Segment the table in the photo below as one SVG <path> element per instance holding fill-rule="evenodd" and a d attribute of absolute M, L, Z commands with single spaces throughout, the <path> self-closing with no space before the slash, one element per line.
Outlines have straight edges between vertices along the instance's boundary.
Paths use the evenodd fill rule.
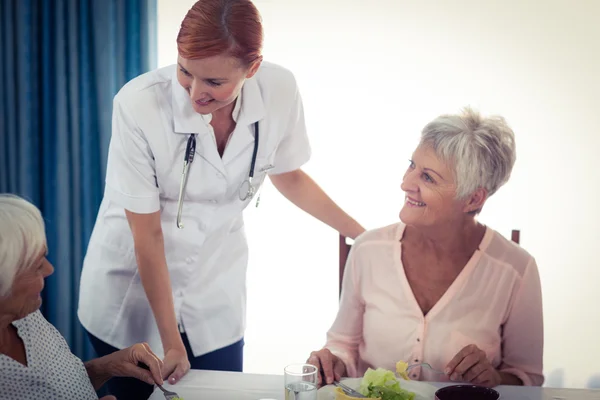
<path fill-rule="evenodd" d="M 177 384 L 172 386 L 165 382 L 164 389 L 175 391 L 186 400 L 255 400 L 266 399 L 283 400 L 283 376 L 200 370 L 192 370 Z M 600 400 L 600 390 L 544 388 L 536 387 L 504 386 L 497 386 L 496 390 L 501 393 L 501 398 L 508 400 Z M 165 400 L 162 393 L 157 387 L 149 400 Z M 431 383 L 441 388 L 449 383 Z"/>

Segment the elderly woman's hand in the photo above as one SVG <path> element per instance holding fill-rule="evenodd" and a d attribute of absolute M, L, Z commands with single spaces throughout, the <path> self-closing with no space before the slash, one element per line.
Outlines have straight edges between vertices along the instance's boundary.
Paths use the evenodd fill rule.
<path fill-rule="evenodd" d="M 334 380 L 339 381 L 346 373 L 346 367 L 343 361 L 338 357 L 332 354 L 327 348 L 314 352 L 312 352 L 306 363 L 313 365 L 319 369 L 319 373 L 317 377 L 317 383 L 319 387 L 325 384 L 332 384 Z"/>
<path fill-rule="evenodd" d="M 462 381 L 489 387 L 494 387 L 500 384 L 502 380 L 500 373 L 492 366 L 487 357 L 486 353 L 475 345 L 471 344 L 460 350 L 457 354 L 447 365 L 445 372 L 453 381 Z"/>
<path fill-rule="evenodd" d="M 152 351 L 146 343 L 139 343 L 125 349 L 118 351 L 107 356 L 108 368 L 112 376 L 125 377 L 133 377 L 152 385 L 163 383 L 162 374 L 163 363 Z M 145 363 L 149 370 L 140 365 Z"/>
<path fill-rule="evenodd" d="M 107 381 L 113 377 L 132 377 L 138 379 L 151 385 L 163 383 L 162 374 L 163 363 L 151 350 L 149 346 L 145 343 L 139 343 L 125 349 L 117 351 L 108 355 L 85 362 L 85 366 L 93 386 L 97 391 Z"/>

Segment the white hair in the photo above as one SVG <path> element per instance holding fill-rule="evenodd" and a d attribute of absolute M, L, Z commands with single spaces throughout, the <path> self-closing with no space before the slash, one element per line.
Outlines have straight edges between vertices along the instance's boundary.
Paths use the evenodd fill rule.
<path fill-rule="evenodd" d="M 482 117 L 479 113 L 467 107 L 459 115 L 442 115 L 425 126 L 422 132 L 420 144 L 431 145 L 437 156 L 453 168 L 457 187 L 457 197 L 461 199 L 471 194 L 480 187 L 487 190 L 489 196 L 493 195 L 499 188 L 507 182 L 511 174 L 516 158 L 516 151 L 514 133 L 503 117 L 497 116 Z"/>
<path fill-rule="evenodd" d="M 38 208 L 29 202 L 17 196 L 6 194 L 0 194 L 0 297 L 9 294 L 15 277 L 17 273 L 33 266 L 35 262 L 46 245 L 45 225 L 41 214 Z"/>

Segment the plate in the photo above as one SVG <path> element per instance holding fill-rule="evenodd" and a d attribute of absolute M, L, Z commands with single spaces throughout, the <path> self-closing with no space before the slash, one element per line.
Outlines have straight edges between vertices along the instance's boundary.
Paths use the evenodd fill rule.
<path fill-rule="evenodd" d="M 435 392 L 439 389 L 429 383 L 418 381 L 408 381 L 400 380 L 401 387 L 406 390 L 415 393 L 415 400 L 431 400 L 435 399 Z M 331 385 L 322 387 L 318 391 L 318 400 L 335 400 L 335 386 Z M 353 389 L 358 390 L 358 389 L 363 378 L 350 378 L 342 380 L 342 382 Z"/>

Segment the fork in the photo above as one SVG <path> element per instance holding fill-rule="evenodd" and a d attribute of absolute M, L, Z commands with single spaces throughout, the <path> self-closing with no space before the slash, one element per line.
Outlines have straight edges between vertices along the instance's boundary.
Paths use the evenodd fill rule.
<path fill-rule="evenodd" d="M 338 381 L 334 381 L 333 384 L 338 387 L 339 387 L 347 394 L 353 397 L 360 398 L 367 398 L 367 396 L 365 396 L 361 393 L 357 391 Z"/>
<path fill-rule="evenodd" d="M 420 363 L 416 364 L 413 364 L 408 366 L 406 370 L 407 372 L 414 368 L 419 367 L 425 367 L 432 371 L 432 372 L 445 375 L 446 374 L 442 371 L 434 369 L 430 364 L 426 363 Z"/>
<path fill-rule="evenodd" d="M 166 400 L 169 400 L 180 399 L 179 395 L 177 393 L 169 391 L 163 388 L 162 385 L 157 384 L 158 388 L 162 391 L 164 395 Z"/>
<path fill-rule="evenodd" d="M 164 395 L 166 400 L 172 400 L 181 399 L 177 393 L 169 391 L 163 388 L 161 384 L 156 384 L 157 387 L 162 391 Z M 145 364 L 139 361 L 137 365 L 141 368 L 148 370 L 150 370 L 150 368 Z"/>

